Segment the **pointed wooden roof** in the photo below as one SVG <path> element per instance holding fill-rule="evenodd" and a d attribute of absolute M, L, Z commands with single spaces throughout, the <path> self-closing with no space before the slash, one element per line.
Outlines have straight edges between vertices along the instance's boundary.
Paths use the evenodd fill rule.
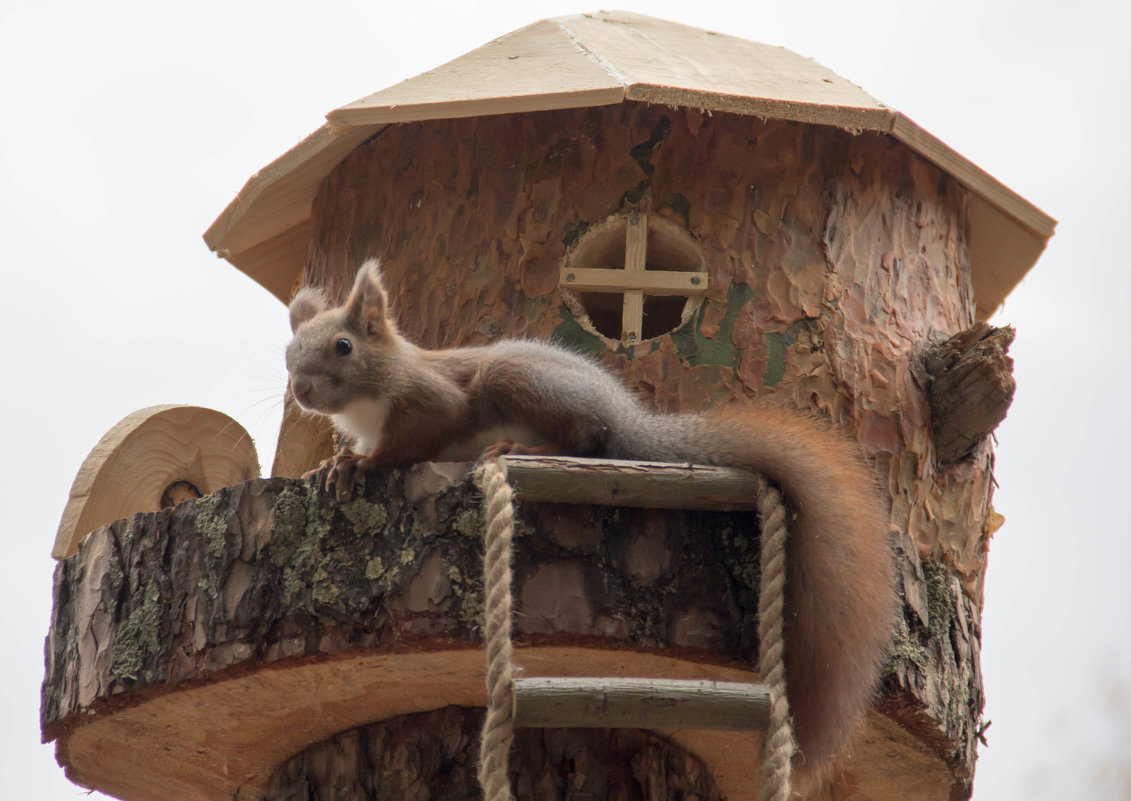
<path fill-rule="evenodd" d="M 888 133 L 946 171 L 969 189 L 970 247 L 979 317 L 988 316 L 1034 264 L 1056 228 L 1053 219 L 898 112 L 888 108 L 855 85 L 816 63 L 787 50 L 627 12 L 613 11 L 543 20 L 503 36 L 446 64 L 330 112 L 327 123 L 287 153 L 254 175 L 204 235 L 208 246 L 285 301 L 305 259 L 312 228 L 311 202 L 321 182 L 353 149 L 391 123 L 617 104 L 630 100 Z"/>

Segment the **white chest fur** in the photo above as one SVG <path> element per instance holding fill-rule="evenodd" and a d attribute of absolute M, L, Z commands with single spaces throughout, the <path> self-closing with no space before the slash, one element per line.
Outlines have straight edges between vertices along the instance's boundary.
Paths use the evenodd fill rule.
<path fill-rule="evenodd" d="M 331 416 L 338 429 L 355 440 L 354 451 L 360 454 L 371 454 L 382 441 L 389 414 L 389 405 L 387 400 L 377 400 L 364 399 L 353 401 L 340 412 Z"/>

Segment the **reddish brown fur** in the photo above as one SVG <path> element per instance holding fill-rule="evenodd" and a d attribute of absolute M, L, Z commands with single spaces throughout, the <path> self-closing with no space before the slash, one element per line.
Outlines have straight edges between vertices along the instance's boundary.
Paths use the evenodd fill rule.
<path fill-rule="evenodd" d="M 858 729 L 872 697 L 891 642 L 895 605 L 892 557 L 886 535 L 886 521 L 874 480 L 858 455 L 856 446 L 825 421 L 771 405 L 757 405 L 704 416 L 712 422 L 704 428 L 703 447 L 713 463 L 757 469 L 779 483 L 796 517 L 790 526 L 787 554 L 785 653 L 788 692 L 799 751 L 799 778 L 810 784 L 821 778 Z"/>

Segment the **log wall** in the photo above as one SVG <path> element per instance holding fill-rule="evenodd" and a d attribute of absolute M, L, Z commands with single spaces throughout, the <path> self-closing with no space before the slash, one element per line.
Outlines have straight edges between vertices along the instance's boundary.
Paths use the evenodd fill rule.
<path fill-rule="evenodd" d="M 292 799 L 295 787 L 334 787 L 372 766 L 369 782 L 405 782 L 412 778 L 380 771 L 381 757 L 361 755 L 399 742 L 403 768 L 418 773 L 422 787 L 442 788 L 445 777 L 422 773 L 431 764 L 471 759 L 466 737 L 486 699 L 481 639 L 481 513 L 478 494 L 461 472 L 421 465 L 409 471 L 383 471 L 366 482 L 362 496 L 340 504 L 301 480 L 253 480 L 170 509 L 121 520 L 92 532 L 75 555 L 59 563 L 42 701 L 42 728 L 73 781 L 130 801 Z M 515 548 L 516 660 L 528 676 L 626 676 L 751 682 L 758 583 L 758 543 L 755 516 L 749 512 L 691 512 L 525 503 L 520 509 Z M 701 760 L 721 795 L 738 800 L 758 797 L 758 734 L 681 730 L 649 735 L 523 735 L 527 755 L 569 743 L 582 756 L 615 741 L 634 752 L 634 762 L 672 786 L 701 779 Z M 881 714 L 874 714 L 839 777 L 837 797 L 945 799 L 962 786 L 962 766 Z M 516 781 L 556 782 L 562 765 L 537 762 Z M 443 709 L 430 730 L 410 736 L 405 715 Z"/>

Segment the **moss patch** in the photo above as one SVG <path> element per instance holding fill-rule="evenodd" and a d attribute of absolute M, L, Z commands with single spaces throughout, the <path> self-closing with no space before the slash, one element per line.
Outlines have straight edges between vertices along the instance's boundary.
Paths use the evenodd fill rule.
<path fill-rule="evenodd" d="M 196 521 L 195 526 L 196 533 L 205 539 L 208 555 L 214 559 L 220 559 L 224 556 L 229 528 L 228 516 L 219 511 L 219 497 L 215 495 L 208 495 L 195 500 Z"/>
<path fill-rule="evenodd" d="M 952 595 L 952 575 L 942 563 L 928 559 L 922 562 L 924 578 L 926 583 L 929 621 L 927 631 L 930 636 L 943 636 L 949 634 L 953 618 L 952 611 L 955 600 Z"/>
<path fill-rule="evenodd" d="M 118 627 L 114 641 L 114 655 L 111 671 L 116 678 L 152 682 L 155 678 L 153 669 L 144 667 L 150 660 L 161 652 L 160 624 L 161 610 L 161 593 L 156 584 L 150 581 L 134 596 L 141 601 L 131 609 L 124 622 Z"/>
<path fill-rule="evenodd" d="M 354 500 L 342 505 L 340 509 L 342 513 L 353 526 L 361 531 L 371 532 L 383 528 L 387 522 L 388 516 L 387 511 L 384 506 L 367 500 L 360 496 Z"/>
<path fill-rule="evenodd" d="M 468 509 L 457 514 L 452 523 L 452 530 L 463 536 L 476 539 L 482 539 L 484 532 L 482 517 L 478 510 Z"/>

